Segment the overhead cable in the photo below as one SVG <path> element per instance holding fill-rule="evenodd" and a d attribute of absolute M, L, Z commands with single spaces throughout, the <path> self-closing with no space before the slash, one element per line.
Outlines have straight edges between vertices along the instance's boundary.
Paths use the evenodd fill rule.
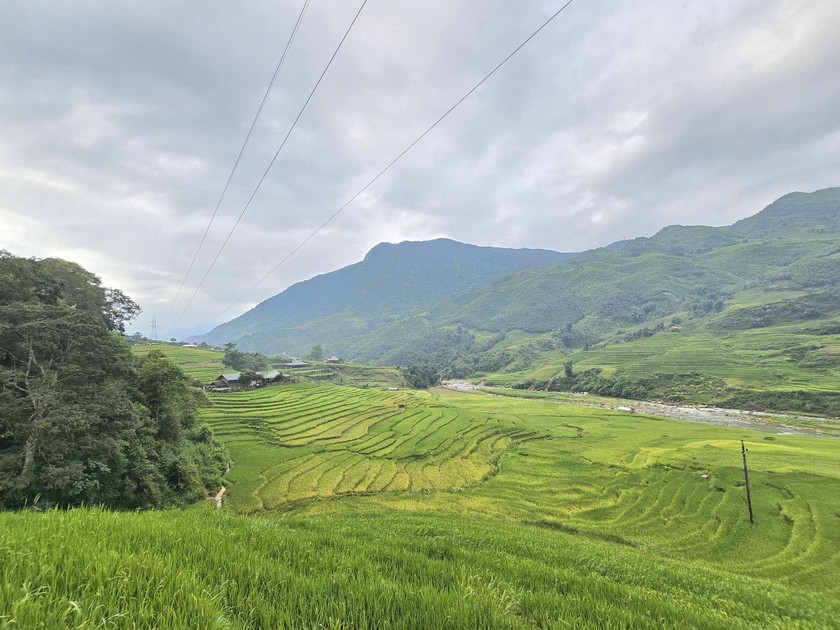
<path fill-rule="evenodd" d="M 269 277 L 339 215 L 381 177 L 440 123 L 459 106 L 506 63 L 569 6 L 575 0 L 568 0 L 530 35 L 515 48 L 444 113 L 394 158 L 380 171 L 335 212 L 310 234 L 243 294 L 216 316 L 211 323 L 219 320 L 226 313 L 240 302 Z"/>
<path fill-rule="evenodd" d="M 217 214 L 241 159 L 250 139 L 255 126 L 280 71 L 311 0 L 305 0 L 270 81 L 244 140 L 221 194 L 218 199 L 213 212 L 202 236 L 188 268 L 180 284 L 177 294 L 172 301 L 163 320 L 168 320 L 175 305 L 182 292 L 186 282 L 193 268 Z"/>
<path fill-rule="evenodd" d="M 361 5 L 332 55 L 286 134 L 283 140 L 255 188 L 223 242 L 201 280 L 175 322 L 176 325 L 181 319 L 202 287 L 251 204 L 304 112 L 349 34 L 368 0 L 363 0 Z"/>

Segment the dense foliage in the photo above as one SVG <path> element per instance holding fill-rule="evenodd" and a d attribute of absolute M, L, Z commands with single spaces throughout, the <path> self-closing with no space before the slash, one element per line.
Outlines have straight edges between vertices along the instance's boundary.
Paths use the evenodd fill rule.
<path fill-rule="evenodd" d="M 202 401 L 180 369 L 159 353 L 151 353 L 135 363 L 128 345 L 118 332 L 140 309 L 121 292 L 103 288 L 96 277 L 75 264 L 55 259 L 24 259 L 0 253 L 0 508 L 12 508 L 30 504 L 65 506 L 102 503 L 109 506 L 129 508 L 181 504 L 202 496 L 204 488 L 217 488 L 228 465 L 227 455 L 206 427 L 197 421 L 197 412 Z"/>
<path fill-rule="evenodd" d="M 701 402 L 722 407 L 761 411 L 795 411 L 840 417 L 840 392 L 797 390 L 753 390 L 741 387 L 729 387 L 724 380 L 701 373 L 652 373 L 643 377 L 617 376 L 605 376 L 601 368 L 592 368 L 576 373 L 571 371 L 572 362 L 567 362 L 564 370 L 547 381 L 528 379 L 515 385 L 515 389 L 529 389 L 560 392 L 584 392 L 605 396 L 640 400 L 653 399 L 674 403 L 694 403 Z"/>
<path fill-rule="evenodd" d="M 408 385 L 417 389 L 426 389 L 440 384 L 441 377 L 439 371 L 433 367 L 429 366 L 411 366 L 400 370 L 403 377 Z"/>
<path fill-rule="evenodd" d="M 254 352 L 246 352 L 240 351 L 234 343 L 226 343 L 224 346 L 224 356 L 222 361 L 225 366 L 238 371 L 250 370 L 248 371 L 257 371 L 269 365 L 270 360 L 267 356 Z"/>

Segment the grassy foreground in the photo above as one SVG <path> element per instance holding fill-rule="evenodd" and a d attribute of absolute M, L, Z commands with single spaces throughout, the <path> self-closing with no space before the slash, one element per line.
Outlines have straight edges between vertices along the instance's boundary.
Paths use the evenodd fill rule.
<path fill-rule="evenodd" d="M 840 627 L 840 442 L 830 438 L 807 438 L 741 431 L 541 401 L 448 392 L 383 391 L 301 383 L 213 397 L 205 416 L 233 457 L 226 509 L 131 514 L 86 510 L 66 512 L 0 514 L 0 627 L 172 627 L 245 628 L 275 627 L 818 628 Z M 739 451 L 742 437 L 748 444 L 757 524 L 748 524 Z"/>
<path fill-rule="evenodd" d="M 834 599 L 757 579 L 737 578 L 699 564 L 658 557 L 635 549 L 532 526 L 495 520 L 377 510 L 324 516 L 243 517 L 198 510 L 178 513 L 115 514 L 94 510 L 75 510 L 68 513 L 3 515 L 0 533 L 0 624 L 9 627 L 103 627 L 214 628 L 349 627 L 474 628 L 488 627 L 619 628 L 706 627 L 710 628 L 775 627 L 820 628 L 836 626 L 840 608 Z"/>

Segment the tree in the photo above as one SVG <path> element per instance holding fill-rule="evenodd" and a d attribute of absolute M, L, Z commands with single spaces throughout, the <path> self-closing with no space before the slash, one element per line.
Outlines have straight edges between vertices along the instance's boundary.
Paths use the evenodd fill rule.
<path fill-rule="evenodd" d="M 429 366 L 412 366 L 399 369 L 408 385 L 417 389 L 425 389 L 440 384 L 440 373 L 436 368 Z"/>
<path fill-rule="evenodd" d="M 262 376 L 254 371 L 249 369 L 247 369 L 240 372 L 239 383 L 242 386 L 249 386 L 253 382 L 260 380 Z"/>
<path fill-rule="evenodd" d="M 321 344 L 315 344 L 311 349 L 309 354 L 307 358 L 313 360 L 318 361 L 322 360 L 324 352 Z"/>
<path fill-rule="evenodd" d="M 141 311 L 140 307 L 121 291 L 117 289 L 107 288 L 104 290 L 105 296 L 103 314 L 108 330 L 122 333 L 126 332 L 124 324 L 134 319 Z"/>
<path fill-rule="evenodd" d="M 233 369 L 237 369 L 238 370 L 243 368 L 243 353 L 238 350 L 236 344 L 231 342 L 229 342 L 224 344 L 223 348 L 224 352 L 223 360 L 223 364 Z"/>
<path fill-rule="evenodd" d="M 137 368 L 137 385 L 140 400 L 151 417 L 155 431 L 157 458 L 161 463 L 160 471 L 165 481 L 164 489 L 165 505 L 202 498 L 204 488 L 212 492 L 218 489 L 230 462 L 226 451 L 214 438 L 208 427 L 198 421 L 198 409 L 208 403 L 203 391 L 191 387 L 188 379 L 181 369 L 157 349 L 139 360 Z"/>
<path fill-rule="evenodd" d="M 91 316 L 68 307 L 27 303 L 0 306 L 0 345 L 2 352 L 0 375 L 0 507 L 18 506 L 40 494 L 48 503 L 69 503 L 92 502 L 113 491 L 108 481 L 112 473 L 123 476 L 127 455 L 117 446 L 124 440 L 142 441 L 143 423 L 134 413 L 128 395 L 107 377 L 130 374 L 130 357 L 122 356 L 115 341 Z"/>
<path fill-rule="evenodd" d="M 241 371 L 244 370 L 256 370 L 261 369 L 269 364 L 268 357 L 257 353 L 249 353 L 238 350 L 236 344 L 229 342 L 224 345 L 224 351 L 223 364 L 233 369 Z"/>
<path fill-rule="evenodd" d="M 573 362 L 570 360 L 565 362 L 564 367 L 564 375 L 567 381 L 571 381 L 574 377 Z"/>
<path fill-rule="evenodd" d="M 219 481 L 227 465 L 227 455 L 196 425 L 197 398 L 182 372 L 160 353 L 151 353 L 136 366 L 126 341 L 110 331 L 122 330 L 127 317 L 140 309 L 123 294 L 100 288 L 98 279 L 75 264 L 57 260 L 21 259 L 0 253 L 0 477 L 0 508 L 13 508 L 34 503 L 65 506 L 102 503 L 114 507 L 142 507 L 180 504 L 201 495 L 202 486 Z"/>

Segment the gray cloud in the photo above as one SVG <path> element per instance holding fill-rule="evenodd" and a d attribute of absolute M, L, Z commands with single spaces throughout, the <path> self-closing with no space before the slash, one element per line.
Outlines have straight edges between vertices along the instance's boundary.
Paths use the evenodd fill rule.
<path fill-rule="evenodd" d="M 725 224 L 752 213 L 786 192 L 836 185 L 840 159 L 840 84 L 832 65 L 840 55 L 840 6 L 833 0 L 735 0 L 726 3 L 662 0 L 622 3 L 578 0 L 362 197 L 228 316 L 302 279 L 356 261 L 377 242 L 445 236 L 480 244 L 579 250 L 653 232 L 670 223 Z M 4 9 L 0 40 L 0 246 L 22 255 L 59 255 L 76 260 L 136 297 L 146 311 L 137 325 L 146 330 L 153 315 L 162 320 L 184 274 L 301 5 L 289 2 L 223 3 L 14 3 Z M 329 216 L 560 5 L 556 2 L 444 1 L 424 2 L 371 0 L 212 275 L 179 326 L 187 328 L 211 320 Z M 356 10 L 356 3 L 314 0 L 187 287 L 192 292 Z"/>

